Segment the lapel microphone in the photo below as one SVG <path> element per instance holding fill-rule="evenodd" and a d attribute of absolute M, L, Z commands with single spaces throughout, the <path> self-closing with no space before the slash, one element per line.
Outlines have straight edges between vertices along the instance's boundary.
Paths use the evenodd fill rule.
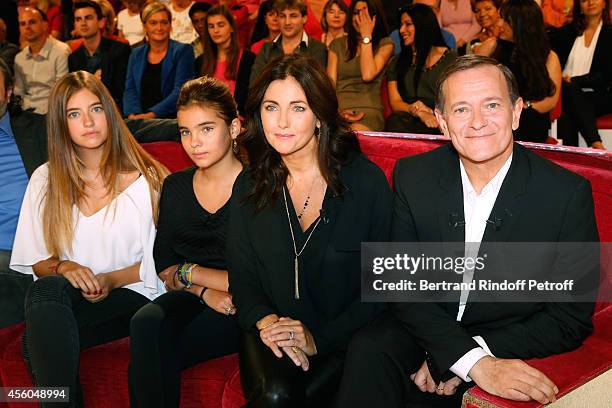
<path fill-rule="evenodd" d="M 458 213 L 452 213 L 450 214 L 449 215 L 449 226 L 454 229 L 465 227 L 466 221 L 461 219 Z"/>
<path fill-rule="evenodd" d="M 501 230 L 503 223 L 503 219 L 501 218 L 495 217 L 491 217 L 494 219 L 488 219 L 487 218 L 486 223 L 490 225 L 495 229 L 493 230 L 497 231 Z"/>

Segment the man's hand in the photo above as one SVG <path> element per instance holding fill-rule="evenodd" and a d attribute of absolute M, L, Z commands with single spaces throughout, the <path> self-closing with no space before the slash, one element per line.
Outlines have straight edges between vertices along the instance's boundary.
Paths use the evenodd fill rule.
<path fill-rule="evenodd" d="M 473 366 L 468 375 L 474 380 L 479 387 L 491 394 L 505 398 L 518 401 L 524 401 L 535 400 L 543 404 L 546 404 L 555 401 L 558 390 L 556 386 L 546 375 L 519 359 L 502 359 L 486 356 L 481 359 Z"/>
<path fill-rule="evenodd" d="M 424 392 L 435 393 L 439 395 L 447 395 L 447 396 L 455 394 L 457 387 L 461 384 L 462 380 L 456 376 L 445 382 L 440 382 L 437 386 L 431 376 L 426 362 L 424 362 L 419 370 L 415 373 L 411 374 L 410 378 L 421 391 Z"/>

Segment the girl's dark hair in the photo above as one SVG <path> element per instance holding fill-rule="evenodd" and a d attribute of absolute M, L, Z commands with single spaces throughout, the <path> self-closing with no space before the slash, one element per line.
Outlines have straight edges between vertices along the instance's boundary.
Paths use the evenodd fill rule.
<path fill-rule="evenodd" d="M 352 22 L 354 14 L 354 7 L 357 2 L 365 2 L 367 5 L 370 18 L 376 16 L 376 22 L 372 36 L 372 44 L 374 49 L 377 47 L 381 39 L 389 35 L 389 31 L 383 6 L 379 0 L 351 0 L 349 11 L 347 18 L 348 24 L 347 38 L 348 44 L 348 52 L 347 61 L 355 58 L 357 51 L 359 40 L 359 34 L 356 30 Z"/>
<path fill-rule="evenodd" d="M 251 45 L 256 43 L 261 40 L 267 37 L 270 33 L 265 21 L 266 14 L 271 10 L 274 10 L 274 0 L 266 0 L 261 3 L 259 7 L 258 14 L 255 26 L 250 41 Z"/>
<path fill-rule="evenodd" d="M 514 47 L 510 62 L 518 68 L 525 82 L 520 88 L 526 91 L 529 95 L 520 95 L 531 100 L 540 100 L 555 93 L 555 86 L 548 73 L 546 65 L 551 48 L 545 29 L 541 8 L 532 0 L 508 0 L 501 5 L 500 13 L 502 17 L 512 28 L 513 33 Z"/>
<path fill-rule="evenodd" d="M 401 52 L 398 58 L 397 65 L 397 79 L 398 90 L 403 100 L 408 101 L 407 95 L 408 93 L 403 79 L 406 75 L 406 73 L 413 63 L 414 54 L 416 53 L 415 70 L 413 81 L 413 87 L 414 95 L 417 95 L 418 84 L 429 53 L 433 46 L 446 47 L 439 25 L 436 15 L 430 7 L 423 4 L 414 4 L 400 8 L 400 27 L 401 25 L 401 17 L 404 13 L 409 15 L 414 25 L 415 35 L 413 46 L 405 46 L 401 38 Z"/>
<path fill-rule="evenodd" d="M 206 22 L 211 16 L 221 15 L 226 19 L 232 30 L 225 72 L 225 78 L 233 80 L 237 79 L 238 62 L 240 50 L 237 27 L 233 16 L 227 7 L 223 6 L 214 6 L 208 10 L 206 17 Z M 204 34 L 204 54 L 202 58 L 201 76 L 213 76 L 217 64 L 218 52 L 218 48 L 212 39 L 207 28 Z"/>
<path fill-rule="evenodd" d="M 348 33 L 349 25 L 353 25 L 349 17 L 350 11 L 344 0 L 328 0 L 324 6 L 320 23 L 322 30 L 325 34 L 329 29 L 326 19 L 326 14 L 335 3 L 341 10 L 345 12 L 346 18 L 344 27 L 344 31 Z"/>
<path fill-rule="evenodd" d="M 359 143 L 354 133 L 349 130 L 348 124 L 339 113 L 338 101 L 334 87 L 325 70 L 317 61 L 303 53 L 293 53 L 275 59 L 267 65 L 252 86 L 246 103 L 245 130 L 239 137 L 242 145 L 246 148 L 250 166 L 250 171 L 254 184 L 246 199 L 254 204 L 255 211 L 260 211 L 275 201 L 286 182 L 288 171 L 279 153 L 268 143 L 263 128 L 261 117 L 261 107 L 266 91 L 272 82 L 290 77 L 296 80 L 304 91 L 309 106 L 321 124 L 317 135 L 318 143 L 318 164 L 323 177 L 334 194 L 341 195 L 343 190 L 339 175 L 341 166 L 348 161 L 350 153 L 360 151 Z"/>
<path fill-rule="evenodd" d="M 225 83 L 212 77 L 205 76 L 188 81 L 183 85 L 180 91 L 177 102 L 177 111 L 193 106 L 198 106 L 216 111 L 218 116 L 229 126 L 234 119 L 238 117 L 237 106 L 229 88 Z"/>
<path fill-rule="evenodd" d="M 575 0 L 573 7 L 573 16 L 572 23 L 576 28 L 578 35 L 582 35 L 586 27 L 586 22 L 585 17 L 581 10 L 579 0 Z M 602 15 L 603 25 L 610 25 L 610 5 L 609 0 L 604 0 L 605 6 Z"/>

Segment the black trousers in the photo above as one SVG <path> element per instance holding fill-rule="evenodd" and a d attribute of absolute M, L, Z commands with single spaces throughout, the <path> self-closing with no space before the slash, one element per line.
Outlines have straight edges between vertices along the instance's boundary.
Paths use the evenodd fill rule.
<path fill-rule="evenodd" d="M 8 262 L 10 259 L 10 252 L 0 251 L 0 329 L 24 321 L 24 304 L 26 293 L 33 280 L 32 275 L 22 273 L 11 270 L 8 266 Z"/>
<path fill-rule="evenodd" d="M 245 406 L 249 408 L 306 407 L 324 407 L 331 406 L 334 395 L 340 380 L 344 353 L 339 352 L 324 356 L 314 356 L 309 358 L 310 365 L 308 371 L 304 371 L 293 363 L 291 359 L 285 355 L 281 358 L 276 357 L 270 349 L 260 340 L 259 333 L 255 330 L 243 333 L 240 346 L 240 372 L 243 389 L 248 402 Z"/>
<path fill-rule="evenodd" d="M 389 408 L 424 407 L 460 407 L 463 392 L 474 383 L 461 385 L 454 396 L 440 396 L 420 391 L 410 379 L 410 375 L 418 370 L 425 360 L 425 351 L 419 347 L 410 333 L 399 322 L 389 315 L 383 315 L 355 335 L 349 345 L 344 366 L 342 381 L 338 392 L 336 406 L 340 408 L 381 407 Z"/>
<path fill-rule="evenodd" d="M 562 88 L 562 113 L 558 123 L 558 137 L 563 140 L 564 145 L 573 146 L 578 146 L 578 133 L 582 134 L 588 146 L 597 141 L 601 141 L 596 124 L 597 117 L 607 113 L 612 112 L 612 97 L 605 93 L 585 92 L 576 84 L 563 81 Z"/>
<path fill-rule="evenodd" d="M 91 303 L 82 297 L 80 290 L 74 288 L 65 277 L 55 275 L 41 278 L 30 285 L 25 302 L 25 318 L 26 328 L 22 341 L 23 356 L 30 371 L 35 385 L 49 387 L 70 387 L 70 404 L 42 403 L 42 407 L 71 406 L 82 406 L 82 397 L 78 378 L 80 350 L 127 336 L 129 332 L 129 323 L 133 314 L 149 301 L 146 297 L 129 289 L 119 288 L 111 291 L 107 298 L 97 303 Z"/>
<path fill-rule="evenodd" d="M 131 407 L 178 407 L 180 399 L 180 383 L 182 370 L 198 363 L 233 353 L 238 351 L 240 332 L 236 317 L 222 314 L 201 303 L 197 297 L 185 291 L 172 291 L 161 296 L 145 306 L 134 315 L 131 324 L 131 357 L 129 367 L 129 386 Z"/>

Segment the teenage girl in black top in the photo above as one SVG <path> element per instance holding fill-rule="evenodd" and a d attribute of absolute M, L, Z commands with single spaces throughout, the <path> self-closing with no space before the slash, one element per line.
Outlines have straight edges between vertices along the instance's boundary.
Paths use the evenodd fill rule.
<path fill-rule="evenodd" d="M 240 130 L 236 105 L 227 86 L 216 79 L 204 77 L 186 83 L 181 90 L 177 105 L 177 116 L 182 145 L 196 166 L 169 176 L 164 183 L 161 197 L 158 229 L 154 247 L 154 258 L 159 278 L 164 281 L 168 292 L 138 311 L 131 323 L 131 357 L 129 371 L 131 407 L 179 407 L 181 370 L 199 362 L 237 352 L 239 334 L 232 297 L 228 292 L 228 275 L 225 254 L 225 245 L 233 183 L 243 167 L 237 156 L 236 138 Z"/>

